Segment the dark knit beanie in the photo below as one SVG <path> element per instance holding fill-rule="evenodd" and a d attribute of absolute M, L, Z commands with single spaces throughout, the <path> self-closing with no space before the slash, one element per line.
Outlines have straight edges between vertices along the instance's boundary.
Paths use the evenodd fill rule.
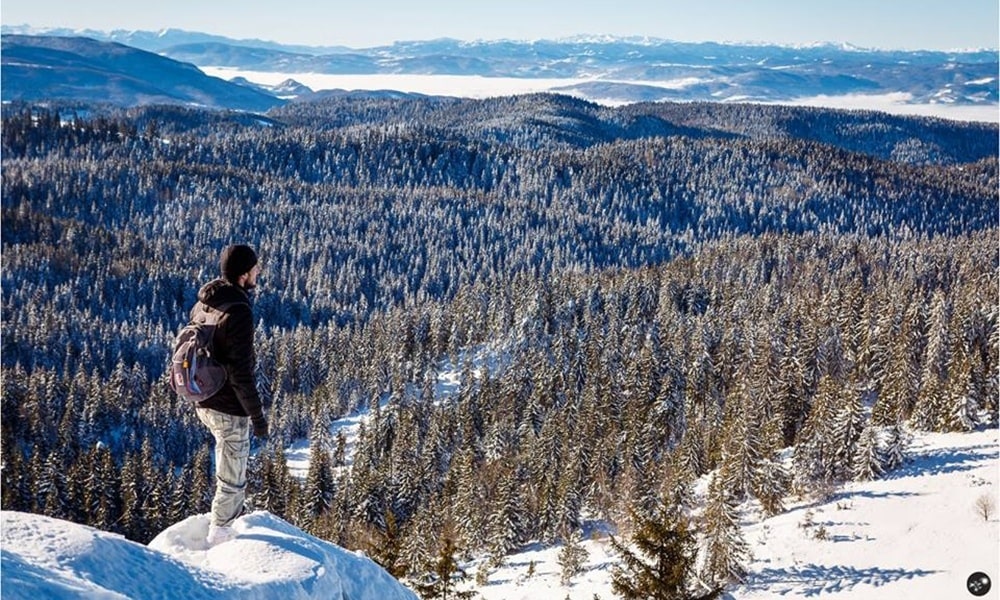
<path fill-rule="evenodd" d="M 257 264 L 258 260 L 256 254 L 253 249 L 246 245 L 230 245 L 223 250 L 220 259 L 220 264 L 222 276 L 231 283 L 236 283 L 240 276 L 248 272 Z"/>

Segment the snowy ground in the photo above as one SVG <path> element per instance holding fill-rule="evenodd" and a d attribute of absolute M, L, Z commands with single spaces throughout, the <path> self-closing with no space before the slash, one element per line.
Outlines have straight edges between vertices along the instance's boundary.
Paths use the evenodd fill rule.
<path fill-rule="evenodd" d="M 807 498 L 787 498 L 785 513 L 764 520 L 749 507 L 744 513 L 744 536 L 754 556 L 745 583 L 730 590 L 729 599 L 763 600 L 773 598 L 828 598 L 838 600 L 901 598 L 975 598 L 965 590 L 967 578 L 975 572 L 984 572 L 996 583 L 988 598 L 1000 599 L 1000 544 L 997 519 L 1000 514 L 1000 442 L 996 428 L 963 434 L 917 434 L 908 451 L 908 463 L 878 481 L 848 484 L 823 501 Z M 481 562 L 463 565 L 471 579 L 464 589 L 475 589 L 487 600 L 549 599 L 594 600 L 595 595 L 606 600 L 614 598 L 610 581 L 611 568 L 617 561 L 606 535 L 595 535 L 583 544 L 589 556 L 585 570 L 566 587 L 560 584 L 559 547 L 545 548 L 534 546 L 508 558 L 503 568 L 489 571 L 489 585 L 478 589 L 472 582 Z M 461 366 L 446 361 L 439 370 L 434 397 L 443 402 L 459 390 Z M 502 354 L 481 347 L 470 356 L 473 377 L 480 377 L 484 367 L 493 372 L 503 368 Z M 349 448 L 354 446 L 358 424 L 368 417 L 363 413 L 336 421 L 331 429 L 346 432 Z M 991 499 L 994 509 L 987 520 L 977 512 L 976 504 L 982 496 Z M 308 447 L 298 449 L 305 457 L 297 474 L 304 477 L 308 463 Z"/>
<path fill-rule="evenodd" d="M 472 98 L 484 98 L 509 95 L 555 91 L 593 81 L 584 79 L 545 79 L 448 75 L 380 74 L 341 75 L 312 73 L 286 73 L 238 70 L 231 67 L 199 67 L 206 74 L 226 80 L 241 77 L 260 85 L 275 86 L 289 79 L 293 79 L 315 91 L 339 89 L 346 90 L 392 90 L 402 92 Z M 933 104 L 911 104 L 907 94 L 891 93 L 885 94 L 802 97 L 784 104 L 854 110 L 876 110 L 893 114 L 934 117 L 965 121 L 980 121 L 996 123 L 1000 120 L 1000 111 L 996 104 L 973 105 Z M 685 81 L 626 81 L 616 82 L 600 80 L 605 83 L 627 83 L 671 89 L 690 83 Z M 605 104 L 620 104 L 621 102 L 601 101 Z"/>
<path fill-rule="evenodd" d="M 977 571 L 989 575 L 993 587 L 984 598 L 1000 599 L 1000 552 L 997 515 L 1000 463 L 997 429 L 964 434 L 920 434 L 916 438 L 906 465 L 882 480 L 847 485 L 822 502 L 790 499 L 785 513 L 763 520 L 748 512 L 743 532 L 755 555 L 745 584 L 728 590 L 727 599 L 817 598 L 822 600 L 945 599 L 975 598 L 966 588 L 968 577 Z M 413 597 L 370 560 L 304 533 L 267 512 L 256 512 L 238 519 L 239 538 L 213 548 L 204 547 L 208 515 L 195 515 L 168 528 L 147 546 L 91 528 L 32 514 L 4 511 L 0 515 L 0 595 L 5 599 L 124 599 L 183 598 L 385 600 Z M 585 570 L 565 588 L 559 583 L 558 548 L 532 547 L 508 558 L 504 567 L 490 571 L 487 585 L 476 590 L 487 600 L 589 600 L 614 598 L 609 582 L 615 558 L 605 536 L 583 542 L 589 555 Z M 986 520 L 975 505 L 983 496 L 992 500 L 993 510 Z M 464 565 L 470 575 L 470 588 L 479 564 Z"/>
<path fill-rule="evenodd" d="M 208 526 L 208 515 L 196 515 L 169 527 L 146 546 L 107 532 L 34 514 L 2 511 L 0 595 L 6 600 L 119 599 L 152 600 L 199 599 L 232 600 L 417 600 L 416 596 L 397 582 L 373 561 L 311 536 L 267 512 L 256 512 L 239 518 L 234 525 L 239 537 L 209 549 L 204 541 Z"/>
<path fill-rule="evenodd" d="M 1000 536 L 998 532 L 998 477 L 1000 470 L 997 429 L 964 434 L 921 434 L 915 438 L 908 463 L 882 480 L 851 484 L 837 491 L 825 502 L 788 499 L 786 513 L 762 520 L 748 513 L 742 530 L 754 556 L 745 584 L 728 590 L 727 599 L 817 598 L 827 600 L 944 599 L 976 598 L 966 590 L 967 579 L 975 572 L 987 573 L 994 584 L 986 598 L 1000 599 Z M 592 600 L 596 595 L 605 600 L 615 599 L 610 582 L 611 566 L 617 561 L 606 538 L 583 542 L 590 555 L 585 572 L 565 587 L 559 584 L 558 548 L 534 549 L 509 557 L 505 567 L 490 573 L 488 586 L 477 589 L 486 600 L 555 599 Z M 992 499 L 994 508 L 987 521 L 975 508 L 982 495 Z M 816 539 L 821 528 L 826 529 L 824 539 Z M 533 561 L 535 574 L 529 578 L 528 569 Z M 468 571 L 474 576 L 476 567 L 471 565 Z"/>
<path fill-rule="evenodd" d="M 912 452 L 913 461 L 878 481 L 849 484 L 824 503 L 800 503 L 782 515 L 745 527 L 745 536 L 756 556 L 748 582 L 733 594 L 739 598 L 809 597 L 862 598 L 973 598 L 966 589 L 967 577 L 978 571 L 987 573 L 994 582 L 991 598 L 1000 598 L 1000 552 L 998 530 L 998 438 L 996 429 L 969 434 L 937 434 L 918 437 Z M 992 499 L 994 508 L 987 520 L 977 511 L 976 502 L 982 495 Z M 816 539 L 822 527 L 826 539 Z"/>

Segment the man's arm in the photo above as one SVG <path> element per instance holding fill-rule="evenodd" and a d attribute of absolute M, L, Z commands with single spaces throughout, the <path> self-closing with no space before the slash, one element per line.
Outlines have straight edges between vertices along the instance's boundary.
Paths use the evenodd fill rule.
<path fill-rule="evenodd" d="M 230 311 L 227 323 L 230 359 L 228 367 L 229 373 L 229 381 L 240 403 L 253 422 L 255 435 L 266 436 L 267 430 L 267 423 L 263 413 L 262 404 L 256 388 L 255 374 L 256 362 L 254 347 L 254 328 L 252 312 L 248 305 L 236 305 Z"/>

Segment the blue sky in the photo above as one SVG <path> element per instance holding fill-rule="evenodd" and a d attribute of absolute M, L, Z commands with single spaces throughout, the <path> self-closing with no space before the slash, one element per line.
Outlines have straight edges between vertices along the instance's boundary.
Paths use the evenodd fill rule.
<path fill-rule="evenodd" d="M 53 26 L 104 30 L 121 29 L 157 30 L 171 27 L 241 38 L 251 38 L 312 45 L 367 47 L 399 41 L 450 37 L 464 40 L 557 38 L 580 34 L 640 35 L 683 41 L 740 41 L 798 44 L 827 41 L 849 43 L 863 47 L 917 49 L 1000 48 L 1000 11 L 997 0 L 360 0 L 331 2 L 327 0 L 4 0 L 0 10 L 0 22 L 7 25 Z"/>

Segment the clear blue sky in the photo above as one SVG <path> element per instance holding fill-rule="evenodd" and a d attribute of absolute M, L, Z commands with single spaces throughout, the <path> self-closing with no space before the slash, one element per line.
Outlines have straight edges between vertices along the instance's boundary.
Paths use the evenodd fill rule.
<path fill-rule="evenodd" d="M 828 41 L 849 43 L 864 47 L 914 49 L 1000 48 L 1000 10 L 996 0 L 338 0 L 2 0 L 0 20 L 4 25 L 86 28 L 108 31 L 115 29 L 159 30 L 170 27 L 240 38 L 255 38 L 286 43 L 367 47 L 399 41 L 449 37 L 463 40 L 559 38 L 579 34 L 641 35 L 681 41 L 741 41 L 797 44 Z"/>

